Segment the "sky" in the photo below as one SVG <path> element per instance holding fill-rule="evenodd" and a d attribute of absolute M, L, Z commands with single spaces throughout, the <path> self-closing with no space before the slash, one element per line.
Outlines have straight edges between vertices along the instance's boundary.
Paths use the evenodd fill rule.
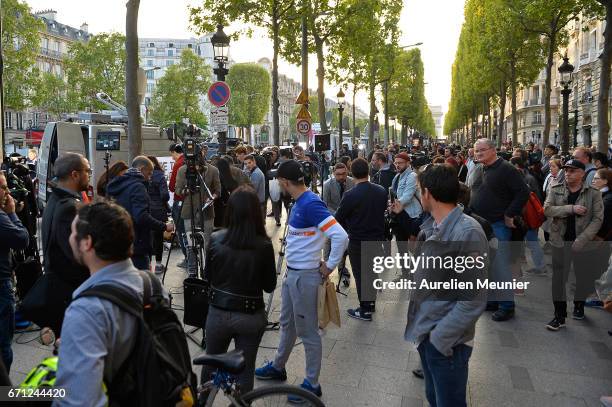
<path fill-rule="evenodd" d="M 421 50 L 425 68 L 426 96 L 430 105 L 440 105 L 445 113 L 450 99 L 451 71 L 463 19 L 464 0 L 404 0 L 404 7 L 400 22 L 401 37 L 399 45 L 406 45 L 422 42 Z M 110 31 L 125 33 L 125 0 L 26 0 L 34 12 L 50 8 L 56 10 L 58 22 L 78 28 L 83 22 L 88 22 L 89 32 L 93 34 Z M 197 37 L 189 26 L 188 5 L 196 6 L 200 3 L 196 0 L 140 0 L 138 33 L 140 37 L 183 38 Z M 243 38 L 230 44 L 230 56 L 237 62 L 254 62 L 263 57 L 272 58 L 272 43 L 262 31 L 255 33 L 252 38 Z M 301 68 L 280 60 L 279 72 L 301 82 Z M 311 89 L 316 88 L 316 60 L 313 54 L 309 59 L 309 84 Z M 358 95 L 356 104 L 365 111 L 370 110 L 366 92 Z M 326 84 L 326 96 L 334 99 L 339 86 L 332 84 Z M 232 27 L 225 28 L 227 33 L 232 33 Z"/>

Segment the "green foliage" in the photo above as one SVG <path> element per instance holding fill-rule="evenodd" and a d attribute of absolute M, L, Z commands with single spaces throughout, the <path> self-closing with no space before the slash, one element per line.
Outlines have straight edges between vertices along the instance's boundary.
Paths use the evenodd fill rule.
<path fill-rule="evenodd" d="M 150 112 L 151 121 L 160 126 L 164 127 L 177 122 L 181 122 L 183 118 L 189 118 L 190 122 L 201 127 L 207 124 L 207 119 L 200 107 L 200 98 L 205 95 L 210 85 L 210 69 L 203 60 L 186 48 L 182 51 L 180 63 L 169 67 L 163 77 L 159 79 L 151 101 Z"/>
<path fill-rule="evenodd" d="M 261 124 L 268 113 L 271 90 L 270 75 L 266 69 L 256 64 L 250 63 L 241 63 L 232 66 L 227 77 L 227 82 L 230 87 L 232 92 L 232 96 L 228 106 L 229 110 L 229 119 L 230 123 L 242 127 L 249 127 L 254 124 Z"/>
<path fill-rule="evenodd" d="M 394 72 L 388 84 L 388 107 L 390 116 L 396 116 L 411 127 L 422 130 L 425 126 L 427 116 L 425 110 L 427 107 L 424 91 L 424 67 L 419 49 L 412 49 L 407 51 L 401 51 L 394 61 Z"/>
<path fill-rule="evenodd" d="M 125 63 L 126 59 L 125 48 L 125 37 L 117 33 L 102 33 L 91 38 L 87 43 L 76 42 L 70 45 L 69 55 L 64 64 L 68 87 L 68 104 L 75 110 L 83 110 L 88 107 L 94 110 L 108 108 L 99 102 L 95 98 L 96 93 L 101 92 L 107 93 L 111 98 L 121 104 L 125 105 Z"/>
<path fill-rule="evenodd" d="M 28 106 L 31 92 L 35 85 L 38 72 L 32 66 L 40 49 L 40 40 L 39 31 L 44 30 L 44 23 L 31 15 L 31 10 L 27 4 L 18 0 L 3 0 L 0 9 L 0 17 L 2 21 L 2 31 L 1 35 L 4 70 L 3 76 L 4 92 L 4 101 L 5 107 L 20 110 Z"/>
<path fill-rule="evenodd" d="M 62 77 L 50 72 L 43 72 L 37 79 L 37 84 L 32 97 L 32 105 L 44 110 L 55 116 L 56 119 L 60 119 L 62 114 L 72 110 L 67 97 L 67 85 Z"/>
<path fill-rule="evenodd" d="M 508 5 L 506 0 L 467 0 L 465 7 L 465 19 L 460 36 L 458 48 L 452 70 L 451 99 L 445 121 L 445 135 L 461 128 L 479 114 L 486 110 L 482 98 L 493 101 L 509 88 L 515 94 L 519 87 L 531 84 L 536 78 L 544 64 L 543 55 L 543 45 L 539 34 L 525 30 L 521 24 L 519 16 Z"/>
<path fill-rule="evenodd" d="M 318 95 L 309 95 L 309 111 L 311 115 L 311 119 L 312 123 L 321 123 L 317 107 L 318 105 Z M 331 123 L 331 128 L 336 129 L 338 128 L 339 118 L 339 112 L 337 108 L 326 108 L 326 116 L 330 113 L 332 118 Z M 301 108 L 301 105 L 296 105 L 293 110 L 292 114 L 289 121 L 289 124 L 291 132 L 296 133 L 296 129 L 297 115 Z M 349 109 L 345 109 L 343 114 L 343 118 L 346 118 L 349 113 Z"/>

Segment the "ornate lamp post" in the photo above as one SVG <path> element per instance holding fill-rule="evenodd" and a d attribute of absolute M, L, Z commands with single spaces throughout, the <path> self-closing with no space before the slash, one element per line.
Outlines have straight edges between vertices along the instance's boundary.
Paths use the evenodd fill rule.
<path fill-rule="evenodd" d="M 561 92 L 563 99 L 563 106 L 561 138 L 561 149 L 563 154 L 567 156 L 569 149 L 569 96 L 572 92 L 570 86 L 573 80 L 573 76 L 574 66 L 569 63 L 569 60 L 566 53 L 562 64 L 558 69 L 561 77 L 560 82 L 564 89 Z"/>
<path fill-rule="evenodd" d="M 340 147 L 343 143 L 343 115 L 345 99 L 345 95 L 341 87 L 339 91 L 337 94 L 337 98 L 339 117 L 339 124 L 338 128 L 339 132 L 339 141 L 337 144 L 337 152 L 339 156 L 340 151 Z"/>
<path fill-rule="evenodd" d="M 213 47 L 214 60 L 218 65 L 213 70 L 217 77 L 217 81 L 225 81 L 225 77 L 229 71 L 225 66 L 228 61 L 230 38 L 223 32 L 223 26 L 219 24 L 216 31 L 211 38 L 211 43 Z M 226 131 L 218 132 L 219 148 L 218 149 L 219 153 L 224 154 L 226 153 L 226 138 L 227 136 Z"/>

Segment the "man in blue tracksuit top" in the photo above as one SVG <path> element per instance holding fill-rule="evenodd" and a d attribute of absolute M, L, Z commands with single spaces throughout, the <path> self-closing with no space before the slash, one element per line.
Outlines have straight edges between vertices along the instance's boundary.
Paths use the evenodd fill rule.
<path fill-rule="evenodd" d="M 280 326 L 280 343 L 273 362 L 269 362 L 255 371 L 255 376 L 260 379 L 286 380 L 285 366 L 298 336 L 304 345 L 306 360 L 306 372 L 302 387 L 320 397 L 322 393 L 318 380 L 321 366 L 322 354 L 322 343 L 318 331 L 318 319 L 317 304 L 318 288 L 323 279 L 327 278 L 339 263 L 348 243 L 348 237 L 345 231 L 331 214 L 319 197 L 305 187 L 303 169 L 297 161 L 289 160 L 279 166 L 277 176 L 281 188 L 291 196 L 295 202 L 289 216 L 286 252 L 287 270 L 282 287 Z M 327 236 L 331 241 L 331 251 L 327 262 L 321 261 L 321 252 Z M 304 401 L 296 396 L 289 396 L 289 401 L 298 403 Z"/>

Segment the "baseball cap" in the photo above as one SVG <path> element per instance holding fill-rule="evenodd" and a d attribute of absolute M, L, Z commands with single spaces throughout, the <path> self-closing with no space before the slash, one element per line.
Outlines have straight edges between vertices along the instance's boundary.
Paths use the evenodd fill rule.
<path fill-rule="evenodd" d="M 581 162 L 576 159 L 570 159 L 561 167 L 564 168 L 571 168 L 585 170 L 585 165 Z"/>
<path fill-rule="evenodd" d="M 277 178 L 283 178 L 288 180 L 297 182 L 304 181 L 304 175 L 301 164 L 296 161 L 292 160 L 287 160 L 279 165 L 277 173 Z"/>

